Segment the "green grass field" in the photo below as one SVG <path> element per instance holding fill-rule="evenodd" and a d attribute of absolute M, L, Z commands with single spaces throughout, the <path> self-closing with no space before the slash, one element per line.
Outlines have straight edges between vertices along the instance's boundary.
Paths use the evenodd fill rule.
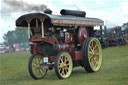
<path fill-rule="evenodd" d="M 87 73 L 84 69 L 80 67 L 74 68 L 71 76 L 70 77 L 70 78 L 63 80 L 59 80 L 56 75 L 54 69 L 52 71 L 48 71 L 48 72 L 45 78 L 40 80 L 35 80 L 29 75 L 28 70 L 28 62 L 30 56 L 32 56 L 28 53 L 16 53 L 4 54 L 0 54 L 0 85 L 128 85 L 128 45 L 126 46 L 116 47 L 112 47 L 104 49 L 103 52 L 103 61 L 102 66 L 100 71 L 95 73 Z"/>

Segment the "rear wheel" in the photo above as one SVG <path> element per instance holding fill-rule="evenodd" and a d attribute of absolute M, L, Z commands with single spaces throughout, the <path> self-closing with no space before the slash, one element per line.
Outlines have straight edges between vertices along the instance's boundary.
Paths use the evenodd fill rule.
<path fill-rule="evenodd" d="M 55 65 L 55 69 L 56 75 L 57 75 L 59 79 L 64 79 L 68 78 L 71 74 L 72 73 L 72 69 L 73 65 L 71 57 L 69 54 L 70 53 L 64 52 L 59 53 L 56 57 Z"/>
<path fill-rule="evenodd" d="M 82 58 L 83 64 L 83 65 L 86 71 L 89 72 L 95 72 L 99 70 L 101 66 L 102 60 L 102 50 L 101 45 L 98 39 L 94 38 L 87 38 L 84 42 L 82 48 L 82 56 L 83 60 Z"/>
<path fill-rule="evenodd" d="M 44 78 L 47 72 L 47 69 L 46 68 L 42 68 L 41 69 L 40 64 L 43 64 L 43 56 L 40 54 L 35 54 L 31 56 L 29 61 L 28 68 L 30 75 L 35 79 L 40 79 Z"/>

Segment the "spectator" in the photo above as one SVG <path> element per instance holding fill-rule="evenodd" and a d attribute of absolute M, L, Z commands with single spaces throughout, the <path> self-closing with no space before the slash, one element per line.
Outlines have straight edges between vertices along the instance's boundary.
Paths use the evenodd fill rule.
<path fill-rule="evenodd" d="M 120 44 L 120 39 L 117 35 L 115 38 L 116 46 L 118 46 L 119 48 Z"/>

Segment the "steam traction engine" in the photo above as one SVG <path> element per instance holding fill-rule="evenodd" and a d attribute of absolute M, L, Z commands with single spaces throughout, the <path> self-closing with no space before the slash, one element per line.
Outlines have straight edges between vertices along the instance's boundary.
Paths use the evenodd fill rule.
<path fill-rule="evenodd" d="M 51 11 L 46 11 L 43 13 L 32 13 L 24 15 L 20 17 L 16 20 L 16 26 L 20 27 L 27 27 L 28 29 L 28 37 L 30 41 L 31 51 L 32 55 L 30 58 L 28 66 L 29 72 L 31 76 L 35 79 L 43 79 L 46 74 L 48 70 L 53 70 L 51 69 L 55 68 L 56 75 L 57 75 L 59 79 L 63 79 L 67 78 L 71 75 L 73 67 L 80 66 L 84 67 L 87 72 L 95 72 L 99 70 L 101 66 L 102 60 L 102 49 L 99 40 L 93 37 L 94 33 L 93 32 L 94 26 L 101 26 L 105 23 L 101 20 L 96 18 L 89 18 L 85 17 L 86 13 L 83 11 L 81 11 L 67 10 L 64 9 L 60 11 L 61 15 L 53 15 L 52 16 Z"/>

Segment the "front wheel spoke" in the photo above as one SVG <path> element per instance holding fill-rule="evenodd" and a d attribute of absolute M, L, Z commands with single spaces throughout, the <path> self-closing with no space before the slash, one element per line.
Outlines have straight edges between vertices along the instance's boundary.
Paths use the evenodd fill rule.
<path fill-rule="evenodd" d="M 65 63 L 67 59 L 67 58 L 65 55 L 64 57 Z"/>
<path fill-rule="evenodd" d="M 94 67 L 94 62 L 91 62 L 91 66 Z"/>
<path fill-rule="evenodd" d="M 32 65 L 32 67 L 38 68 L 37 67 L 39 66 Z"/>
<path fill-rule="evenodd" d="M 67 60 L 66 59 L 65 64 L 69 64 L 69 60 Z"/>
<path fill-rule="evenodd" d="M 99 63 L 98 62 L 97 60 L 95 63 L 95 64 L 97 67 Z"/>
<path fill-rule="evenodd" d="M 60 58 L 60 63 L 63 63 L 63 58 Z"/>
<path fill-rule="evenodd" d="M 89 51 L 89 54 L 93 55 L 93 52 L 91 51 Z"/>
<path fill-rule="evenodd" d="M 60 70 L 63 68 L 59 67 L 59 71 Z"/>
<path fill-rule="evenodd" d="M 65 69 L 63 69 L 63 75 L 66 75 Z"/>
<path fill-rule="evenodd" d="M 96 56 L 96 61 L 99 61 L 99 56 Z"/>
<path fill-rule="evenodd" d="M 92 46 L 93 44 L 93 49 L 96 44 L 94 41 L 93 41 L 92 44 L 93 42 Z"/>
<path fill-rule="evenodd" d="M 89 57 L 90 62 L 93 57 L 93 54 L 92 56 L 89 56 Z"/>
<path fill-rule="evenodd" d="M 41 74 L 40 68 L 39 70 L 38 68 L 38 72 Z"/>
<path fill-rule="evenodd" d="M 95 51 L 98 46 L 96 44 L 93 48 L 93 51 Z"/>
<path fill-rule="evenodd" d="M 36 72 L 37 69 L 33 69 L 33 72 Z"/>
<path fill-rule="evenodd" d="M 95 61 L 99 61 L 99 57 L 95 56 Z"/>
<path fill-rule="evenodd" d="M 69 61 L 67 57 L 66 58 L 65 62 Z"/>
<path fill-rule="evenodd" d="M 42 76 L 41 75 L 41 73 L 39 69 L 38 71 L 38 77 Z"/>
<path fill-rule="evenodd" d="M 67 74 L 68 70 L 66 68 L 65 71 L 65 76 Z"/>
<path fill-rule="evenodd" d="M 68 60 L 67 56 L 66 59 L 67 60 Z"/>
<path fill-rule="evenodd" d="M 62 68 L 63 68 L 63 63 L 60 63 L 59 67 Z"/>
<path fill-rule="evenodd" d="M 38 61 L 40 62 L 41 61 L 41 57 L 39 55 L 38 57 Z"/>
<path fill-rule="evenodd" d="M 34 71 L 37 76 L 39 73 L 38 69 L 37 69 Z"/>
<path fill-rule="evenodd" d="M 94 54 L 97 56 L 99 56 L 99 53 Z"/>
<path fill-rule="evenodd" d="M 65 73 L 66 76 L 67 70 L 68 69 L 64 69 Z"/>
<path fill-rule="evenodd" d="M 99 54 L 99 50 L 98 49 L 94 51 L 96 52 L 94 53 Z"/>
<path fill-rule="evenodd" d="M 46 69 L 40 69 L 41 73 L 43 73 L 43 75 L 46 71 Z"/>
<path fill-rule="evenodd" d="M 69 70 L 70 69 L 66 69 L 68 73 Z"/>
<path fill-rule="evenodd" d="M 96 59 L 96 56 L 93 56 L 93 61 L 97 60 Z"/>
<path fill-rule="evenodd" d="M 60 67 L 59 72 L 62 73 L 62 68 L 61 69 Z"/>
<path fill-rule="evenodd" d="M 40 63 L 40 62 L 38 58 L 38 56 L 36 60 L 39 65 Z"/>
<path fill-rule="evenodd" d="M 36 75 L 37 73 L 38 77 L 41 77 L 42 73 L 40 70 L 42 69 L 38 69 L 36 72 Z"/>
<path fill-rule="evenodd" d="M 69 63 L 67 63 L 66 66 L 69 66 Z"/>
<path fill-rule="evenodd" d="M 40 71 L 40 76 L 43 76 L 44 75 L 46 71 L 43 71 L 41 68 Z"/>
<path fill-rule="evenodd" d="M 35 71 L 41 68 L 36 67 L 38 68 L 33 68 L 33 71 Z"/>
<path fill-rule="evenodd" d="M 90 46 L 93 47 L 93 42 L 91 42 Z"/>
<path fill-rule="evenodd" d="M 95 67 L 95 62 L 93 62 L 93 67 Z"/>
<path fill-rule="evenodd" d="M 98 65 L 98 61 L 96 57 L 94 57 L 93 60 L 94 66 L 97 66 Z"/>
<path fill-rule="evenodd" d="M 62 75 L 64 75 L 64 69 L 62 69 Z"/>
<path fill-rule="evenodd" d="M 70 68 L 68 67 L 67 65 L 65 68 L 66 70 Z"/>
<path fill-rule="evenodd" d="M 38 66 L 40 63 L 37 57 L 35 60 L 35 61 Z"/>
<path fill-rule="evenodd" d="M 93 51 L 93 50 L 92 46 L 89 46 L 89 49 L 92 53 Z"/>
<path fill-rule="evenodd" d="M 93 57 L 91 60 L 91 64 L 94 66 L 95 61 Z"/>
<path fill-rule="evenodd" d="M 63 54 L 62 61 L 65 62 L 65 56 Z"/>
<path fill-rule="evenodd" d="M 38 65 L 37 62 L 33 61 L 32 63 L 36 64 L 37 65 Z"/>

